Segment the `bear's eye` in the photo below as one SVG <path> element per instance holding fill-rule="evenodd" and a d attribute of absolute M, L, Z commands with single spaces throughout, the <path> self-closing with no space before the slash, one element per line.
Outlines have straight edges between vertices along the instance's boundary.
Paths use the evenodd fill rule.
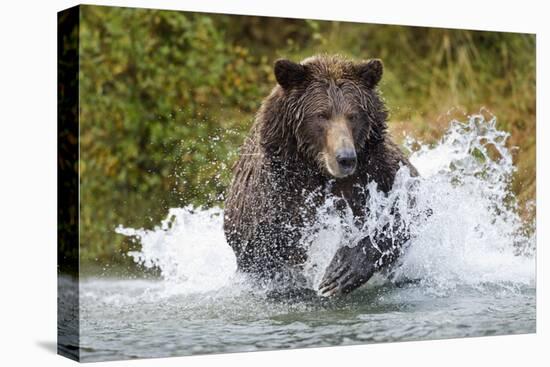
<path fill-rule="evenodd" d="M 359 122 L 361 119 L 361 115 L 358 113 L 347 114 L 347 119 L 352 122 Z"/>
<path fill-rule="evenodd" d="M 330 116 L 327 112 L 320 112 L 315 114 L 315 118 L 318 120 L 327 120 L 331 117 Z"/>

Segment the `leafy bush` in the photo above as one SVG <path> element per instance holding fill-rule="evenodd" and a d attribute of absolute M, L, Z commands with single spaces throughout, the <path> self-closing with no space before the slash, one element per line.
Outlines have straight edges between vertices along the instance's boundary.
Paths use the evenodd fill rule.
<path fill-rule="evenodd" d="M 226 42 L 225 35 L 208 16 L 162 11 L 99 7 L 83 7 L 81 34 L 81 112 L 81 237 L 83 258 L 113 256 L 115 249 L 126 250 L 126 246 L 113 231 L 118 224 L 148 226 L 163 216 L 168 207 L 188 203 L 208 205 L 221 201 L 224 189 L 230 177 L 228 165 L 236 151 L 253 113 L 268 90 L 266 80 L 270 71 L 265 59 L 253 57 L 246 48 Z"/>

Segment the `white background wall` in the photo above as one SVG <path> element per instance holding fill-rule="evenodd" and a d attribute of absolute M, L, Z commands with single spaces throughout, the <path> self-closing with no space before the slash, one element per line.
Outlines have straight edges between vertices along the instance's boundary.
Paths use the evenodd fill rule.
<path fill-rule="evenodd" d="M 2 2 L 0 10 L 0 303 L 0 366 L 30 366 L 71 365 L 75 363 L 55 355 L 56 329 L 56 12 L 78 3 L 64 0 L 33 1 L 14 0 Z M 116 362 L 100 364 L 110 366 L 178 366 L 185 365 L 208 366 L 279 366 L 309 365 L 415 366 L 541 366 L 550 362 L 549 341 L 548 269 L 550 262 L 544 247 L 550 245 L 548 201 L 549 113 L 550 26 L 544 0 L 502 1 L 440 1 L 402 0 L 320 1 L 274 0 L 268 1 L 238 0 L 176 0 L 137 1 L 91 1 L 97 4 L 263 15 L 492 30 L 498 30 L 537 33 L 537 136 L 538 285 L 537 335 L 507 336 L 424 342 L 414 342 L 344 347 Z"/>

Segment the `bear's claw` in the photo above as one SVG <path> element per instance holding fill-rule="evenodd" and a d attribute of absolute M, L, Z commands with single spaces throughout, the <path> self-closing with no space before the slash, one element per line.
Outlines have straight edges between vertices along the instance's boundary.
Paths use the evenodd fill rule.
<path fill-rule="evenodd" d="M 320 294 L 326 296 L 340 295 L 349 293 L 368 281 L 374 273 L 375 269 L 374 265 L 368 258 L 364 251 L 363 246 L 359 245 L 351 248 L 346 246 L 338 250 L 327 269 L 319 287 Z"/>

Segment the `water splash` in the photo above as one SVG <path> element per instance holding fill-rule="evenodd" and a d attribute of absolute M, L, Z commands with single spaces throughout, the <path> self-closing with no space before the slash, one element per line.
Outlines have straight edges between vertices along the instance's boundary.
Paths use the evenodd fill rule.
<path fill-rule="evenodd" d="M 407 228 L 412 235 L 404 254 L 392 273 L 393 282 L 410 279 L 420 280 L 420 287 L 430 294 L 445 295 L 462 285 L 480 289 L 487 285 L 511 288 L 518 287 L 535 287 L 535 235 L 525 230 L 526 226 L 519 215 L 515 195 L 509 190 L 514 168 L 510 151 L 506 146 L 508 134 L 497 129 L 495 117 L 487 120 L 481 115 L 473 115 L 467 122 L 452 121 L 449 128 L 439 143 L 431 146 L 407 139 L 406 147 L 411 153 L 410 160 L 420 173 L 420 177 L 412 177 L 404 166 L 398 173 L 392 191 L 387 195 L 378 191 L 375 182 L 364 188 L 369 194 L 369 204 L 365 212 L 366 222 L 358 228 L 350 211 L 339 213 L 334 212 L 334 198 L 329 198 L 318 211 L 316 225 L 304 232 L 303 243 L 307 243 L 309 255 L 304 271 L 312 288 L 316 289 L 327 265 L 338 248 L 345 245 L 353 247 L 363 236 L 373 236 L 385 227 Z M 158 267 L 172 292 L 202 292 L 223 288 L 237 279 L 235 256 L 223 237 L 222 209 L 197 209 L 188 207 L 170 210 L 168 217 L 154 230 L 118 228 L 118 233 L 139 238 L 142 245 L 141 251 L 130 253 L 136 261 L 147 267 Z M 391 208 L 399 207 L 400 217 L 392 215 Z"/>
<path fill-rule="evenodd" d="M 413 239 L 398 271 L 398 275 L 419 278 L 434 291 L 449 291 L 462 284 L 478 286 L 489 284 L 535 286 L 535 266 L 534 255 L 536 242 L 534 232 L 530 235 L 526 234 L 526 225 L 518 213 L 518 203 L 509 186 L 515 169 L 510 151 L 506 146 L 508 134 L 497 129 L 495 116 L 488 121 L 481 115 L 474 115 L 465 124 L 454 120 L 440 143 L 431 148 L 424 146 L 412 154 L 411 160 L 422 176 L 421 183 L 418 187 L 419 208 L 432 208 L 433 214 L 425 222 L 412 226 Z"/>
<path fill-rule="evenodd" d="M 116 229 L 117 233 L 138 238 L 141 243 L 141 250 L 129 252 L 136 262 L 148 268 L 157 267 L 167 284 L 166 290 L 175 293 L 181 292 L 185 293 L 202 292 L 218 289 L 230 283 L 236 272 L 237 267 L 235 257 L 231 248 L 226 244 L 223 229 L 223 212 L 220 208 L 203 209 L 189 206 L 182 208 L 172 208 L 160 225 L 151 230 L 126 228 L 120 226 Z"/>

